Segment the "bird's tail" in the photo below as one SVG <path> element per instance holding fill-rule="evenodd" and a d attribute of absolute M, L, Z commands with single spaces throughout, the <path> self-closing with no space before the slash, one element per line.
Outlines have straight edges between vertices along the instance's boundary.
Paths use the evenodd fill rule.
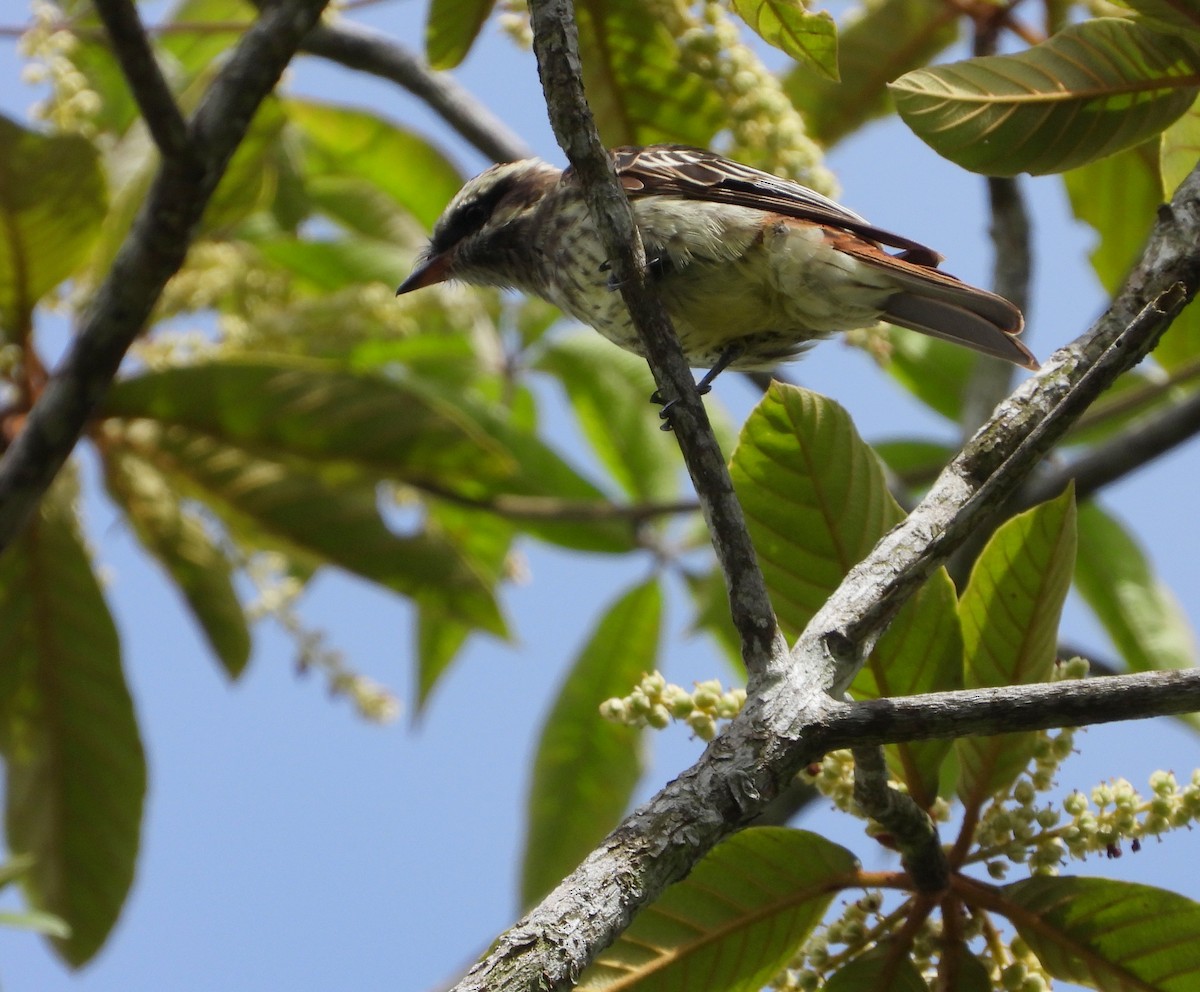
<path fill-rule="evenodd" d="M 885 269 L 897 290 L 885 301 L 883 319 L 903 327 L 952 342 L 1033 370 L 1040 368 L 1036 358 L 1017 338 L 1024 326 L 1022 314 L 1016 306 L 998 295 L 972 286 L 929 265 L 885 253 L 878 245 L 859 239 L 842 238 L 838 247 L 867 263 Z"/>
<path fill-rule="evenodd" d="M 1016 337 L 1023 328 L 1023 318 L 1018 308 L 1001 297 L 960 282 L 952 286 L 924 281 L 895 294 L 885 302 L 884 319 L 897 325 L 952 342 L 1033 370 L 1040 368 L 1036 358 Z"/>

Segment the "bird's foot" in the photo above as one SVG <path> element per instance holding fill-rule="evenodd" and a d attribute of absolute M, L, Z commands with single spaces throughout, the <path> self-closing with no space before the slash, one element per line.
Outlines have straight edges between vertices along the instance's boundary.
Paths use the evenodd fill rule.
<path fill-rule="evenodd" d="M 650 397 L 650 403 L 661 405 L 659 416 L 664 422 L 660 425 L 660 430 L 668 432 L 673 430 L 673 425 L 671 421 L 671 410 L 679 401 L 678 397 L 665 402 L 659 390 L 655 390 Z M 707 382 L 701 381 L 695 385 L 696 395 L 703 396 L 711 391 L 711 381 Z"/>
<path fill-rule="evenodd" d="M 732 345 L 723 351 L 716 362 L 695 385 L 696 394 L 702 397 L 711 391 L 713 382 L 717 376 L 740 356 L 742 352 L 740 346 Z M 670 431 L 674 429 L 670 419 L 672 407 L 678 402 L 678 397 L 665 402 L 660 391 L 656 389 L 650 396 L 650 403 L 661 405 L 659 416 L 664 422 L 659 428 L 664 431 Z"/>

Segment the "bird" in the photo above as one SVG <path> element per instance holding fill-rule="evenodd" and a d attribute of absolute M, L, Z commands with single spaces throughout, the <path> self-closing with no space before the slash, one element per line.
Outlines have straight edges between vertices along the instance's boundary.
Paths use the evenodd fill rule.
<path fill-rule="evenodd" d="M 1024 326 L 1021 310 L 1001 296 L 970 285 L 938 269 L 943 256 L 920 243 L 874 226 L 861 216 L 809 188 L 700 148 L 680 145 L 652 145 L 611 149 L 616 175 L 627 196 L 645 249 L 647 275 L 659 291 L 689 365 L 710 370 L 696 386 L 704 394 L 722 369 L 763 369 L 799 356 L 815 341 L 881 320 L 958 344 L 1032 370 L 1039 368 L 1035 357 L 1017 338 Z M 465 183 L 434 224 L 430 241 L 396 295 L 449 280 L 518 290 L 543 298 L 619 346 L 644 357 L 643 348 L 610 272 L 609 260 L 586 205 L 578 176 L 535 157 L 496 165 Z"/>

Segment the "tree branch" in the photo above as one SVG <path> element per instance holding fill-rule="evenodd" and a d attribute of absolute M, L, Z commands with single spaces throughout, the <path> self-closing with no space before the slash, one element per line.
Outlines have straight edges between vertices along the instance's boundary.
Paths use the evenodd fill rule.
<path fill-rule="evenodd" d="M 530 157 L 533 153 L 524 142 L 450 75 L 434 71 L 418 56 L 384 35 L 362 26 L 343 22 L 339 24 L 319 24 L 305 38 L 300 49 L 355 70 L 366 72 L 394 82 L 427 103 L 463 138 L 485 155 L 499 162 L 512 161 Z"/>
<path fill-rule="evenodd" d="M 812 696 L 791 716 L 783 710 L 797 699 L 777 700 L 773 726 L 749 718 L 746 710 L 709 747 L 698 762 L 627 819 L 544 902 L 499 938 L 489 953 L 452 992 L 554 992 L 571 988 L 586 965 L 625 928 L 638 908 L 654 900 L 666 885 L 683 877 L 710 847 L 745 824 L 805 766 L 831 750 L 938 738 L 1041 730 L 1200 711 L 1200 669 L 987 689 L 966 690 L 848 703 L 821 702 Z"/>
<path fill-rule="evenodd" d="M 1192 395 L 1153 415 L 1143 418 L 1132 426 L 1066 464 L 1033 478 L 1021 492 L 1021 504 L 1026 507 L 1036 505 L 1061 491 L 1069 481 L 1075 481 L 1077 498 L 1081 500 L 1092 496 L 1102 488 L 1113 483 L 1200 433 L 1200 393 Z"/>
<path fill-rule="evenodd" d="M 1015 178 L 989 177 L 987 181 L 991 219 L 990 231 L 994 247 L 992 287 L 994 291 L 1014 304 L 1028 317 L 1032 263 L 1031 237 L 1029 219 L 1021 189 Z M 965 390 L 962 420 L 964 437 L 968 436 L 984 423 L 995 406 L 1010 392 L 1016 368 L 1005 361 L 978 356 Z"/>
<path fill-rule="evenodd" d="M 1083 726 L 1200 712 L 1200 669 L 1190 669 L 1098 677 L 1069 681 L 934 693 L 917 696 L 883 698 L 840 705 L 829 712 L 820 732 L 824 746 L 831 750 L 870 744 L 907 743 L 922 740 L 979 736 Z"/>
<path fill-rule="evenodd" d="M 877 745 L 854 746 L 854 799 L 860 810 L 887 830 L 918 892 L 937 894 L 949 886 L 950 870 L 948 860 L 940 842 L 936 825 L 928 813 L 919 807 L 912 797 L 891 786 L 882 748 Z"/>
<path fill-rule="evenodd" d="M 1085 336 L 1052 357 L 1040 374 L 1022 386 L 947 468 L 920 507 L 851 572 L 802 635 L 793 654 L 794 666 L 771 666 L 737 718 L 707 748 L 701 759 L 630 816 L 544 901 L 504 935 L 456 987 L 456 992 L 567 990 L 596 955 L 620 934 L 637 910 L 654 900 L 667 885 L 683 877 L 714 845 L 752 820 L 788 785 L 796 771 L 831 749 L 975 733 L 989 734 L 1200 710 L 1200 671 L 1158 673 L 850 703 L 836 701 L 826 692 L 844 687 L 887 620 L 930 571 L 1010 495 L 1036 463 L 1104 387 L 1143 356 L 1200 286 L 1200 172 L 1197 168 L 1179 188 L 1170 206 L 1163 209 L 1139 266 L 1109 310 Z"/>
<path fill-rule="evenodd" d="M 316 21 L 328 0 L 283 0 L 265 7 L 260 18 L 244 35 L 226 66 L 218 73 L 188 127 L 187 142 L 194 152 L 184 160 L 166 157 L 109 274 L 81 317 L 79 334 L 26 421 L 25 427 L 0 460 L 0 550 L 5 549 L 23 528 L 52 479 L 64 463 L 107 390 L 128 347 L 142 329 L 167 280 L 180 268 L 205 208 L 261 101 L 270 93 L 303 38 Z"/>
<path fill-rule="evenodd" d="M 95 7 L 110 37 L 113 49 L 154 140 L 165 159 L 186 158 L 193 153 L 188 134 L 187 125 L 160 70 L 132 0 L 95 0 Z"/>
<path fill-rule="evenodd" d="M 533 0 L 531 10 L 535 52 L 555 134 L 582 183 L 591 216 L 602 237 L 616 282 L 642 341 L 661 396 L 671 404 L 671 421 L 703 510 L 729 592 L 732 617 L 741 639 L 742 655 L 749 673 L 763 673 L 773 660 L 780 664 L 787 652 L 724 459 L 709 424 L 707 413 L 665 310 L 646 280 L 644 251 L 625 194 L 617 180 L 612 161 L 600 142 L 582 87 L 576 25 L 570 0 Z"/>

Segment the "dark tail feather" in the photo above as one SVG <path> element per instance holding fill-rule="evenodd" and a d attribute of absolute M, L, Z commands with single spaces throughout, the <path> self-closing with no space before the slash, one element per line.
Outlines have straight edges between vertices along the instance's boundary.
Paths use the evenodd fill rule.
<path fill-rule="evenodd" d="M 915 258 L 908 253 L 893 255 L 885 252 L 875 243 L 847 232 L 826 233 L 826 239 L 839 251 L 886 272 L 897 291 L 885 302 L 883 318 L 904 327 L 974 349 L 1032 370 L 1039 369 L 1038 361 L 1016 338 L 1022 331 L 1024 322 L 1019 308 L 996 294 L 971 286 L 935 268 L 936 256 Z"/>
<path fill-rule="evenodd" d="M 884 315 L 885 320 L 910 329 L 964 346 L 1036 371 L 1040 366 L 1032 353 L 1016 339 L 1024 324 L 1019 310 L 1003 298 L 963 284 L 946 285 L 939 282 L 914 288 L 914 291 L 897 293 L 888 299 Z"/>

